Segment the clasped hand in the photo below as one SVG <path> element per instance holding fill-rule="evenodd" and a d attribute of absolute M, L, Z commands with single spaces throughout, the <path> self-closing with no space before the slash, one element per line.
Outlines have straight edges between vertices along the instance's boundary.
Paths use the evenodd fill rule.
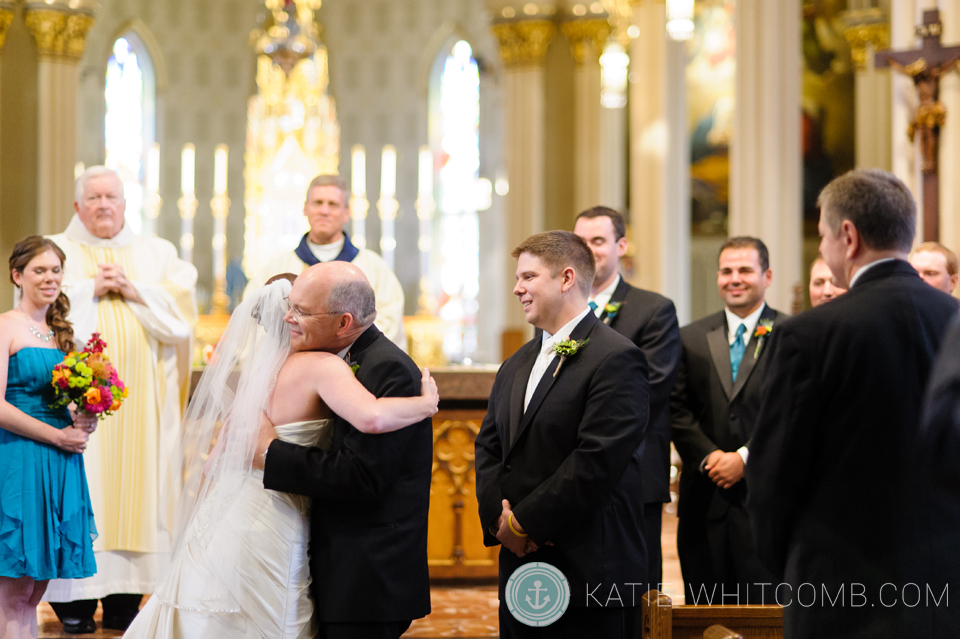
<path fill-rule="evenodd" d="M 711 480 L 721 488 L 726 489 L 731 487 L 742 479 L 744 472 L 744 461 L 738 452 L 724 452 L 720 450 L 715 450 L 708 457 L 704 469 Z"/>
<path fill-rule="evenodd" d="M 496 536 L 503 546 L 518 556 L 522 557 L 537 551 L 539 547 L 532 539 L 524 535 L 525 531 L 513 514 L 511 504 L 507 499 L 502 499 L 502 512 L 496 524 L 498 530 Z M 520 535 L 516 534 L 510 527 L 510 519 L 513 515 L 513 527 Z M 548 541 L 544 545 L 553 546 L 552 542 Z"/>
<path fill-rule="evenodd" d="M 116 264 L 100 264 L 98 272 L 94 279 L 94 297 L 102 297 L 110 293 L 114 293 L 119 295 L 128 300 L 142 303 L 142 300 L 133 285 L 127 277 L 122 267 Z"/>

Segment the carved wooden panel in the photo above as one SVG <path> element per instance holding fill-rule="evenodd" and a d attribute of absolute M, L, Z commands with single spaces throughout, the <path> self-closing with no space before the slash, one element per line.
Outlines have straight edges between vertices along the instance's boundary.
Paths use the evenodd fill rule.
<path fill-rule="evenodd" d="M 483 537 L 478 515 L 474 461 L 474 442 L 485 412 L 481 410 L 441 410 L 434 418 L 434 452 L 428 536 L 428 559 L 431 579 L 496 578 L 498 573 L 498 559 L 499 547 L 488 548 L 483 545 Z"/>

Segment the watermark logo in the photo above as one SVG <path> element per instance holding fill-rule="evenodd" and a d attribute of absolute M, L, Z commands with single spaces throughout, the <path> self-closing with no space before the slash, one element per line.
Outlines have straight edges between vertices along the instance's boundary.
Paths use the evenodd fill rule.
<path fill-rule="evenodd" d="M 564 574 L 554 566 L 544 562 L 536 562 L 523 565 L 513 572 L 506 585 L 505 594 L 507 607 L 515 619 L 529 626 L 538 627 L 548 626 L 556 621 L 565 613 L 570 601 L 570 587 Z"/>

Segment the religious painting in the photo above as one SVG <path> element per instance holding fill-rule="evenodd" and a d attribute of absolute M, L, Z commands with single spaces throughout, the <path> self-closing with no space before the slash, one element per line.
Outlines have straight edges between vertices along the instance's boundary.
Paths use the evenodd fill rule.
<path fill-rule="evenodd" d="M 803 0 L 802 39 L 803 74 L 802 81 L 803 218 L 805 238 L 817 238 L 817 221 L 816 198 L 827 182 L 855 167 L 855 114 L 854 103 L 855 77 L 850 48 L 844 34 L 843 14 L 847 9 L 847 0 Z"/>
<path fill-rule="evenodd" d="M 688 127 L 690 132 L 691 192 L 691 231 L 694 236 L 726 236 L 729 204 L 729 153 L 735 98 L 735 38 L 733 16 L 735 3 L 731 0 L 704 0 L 696 4 L 693 38 L 688 41 L 686 75 L 688 110 Z"/>

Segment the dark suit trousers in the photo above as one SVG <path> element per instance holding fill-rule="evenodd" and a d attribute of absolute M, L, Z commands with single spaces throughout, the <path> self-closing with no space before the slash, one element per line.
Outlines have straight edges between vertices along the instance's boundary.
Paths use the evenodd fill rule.
<path fill-rule="evenodd" d="M 644 533 L 647 550 L 648 572 L 648 588 L 655 588 L 662 591 L 662 564 L 661 533 L 663 504 L 658 502 L 644 504 Z"/>
<path fill-rule="evenodd" d="M 642 606 L 624 608 L 578 607 L 570 606 L 560 619 L 547 627 L 532 627 L 524 624 L 514 618 L 503 600 L 499 607 L 499 630 L 501 639 L 582 639 L 592 637 L 607 639 L 642 639 Z"/>
<path fill-rule="evenodd" d="M 320 623 L 317 639 L 397 639 L 410 627 L 411 621 L 398 622 L 358 623 Z"/>

